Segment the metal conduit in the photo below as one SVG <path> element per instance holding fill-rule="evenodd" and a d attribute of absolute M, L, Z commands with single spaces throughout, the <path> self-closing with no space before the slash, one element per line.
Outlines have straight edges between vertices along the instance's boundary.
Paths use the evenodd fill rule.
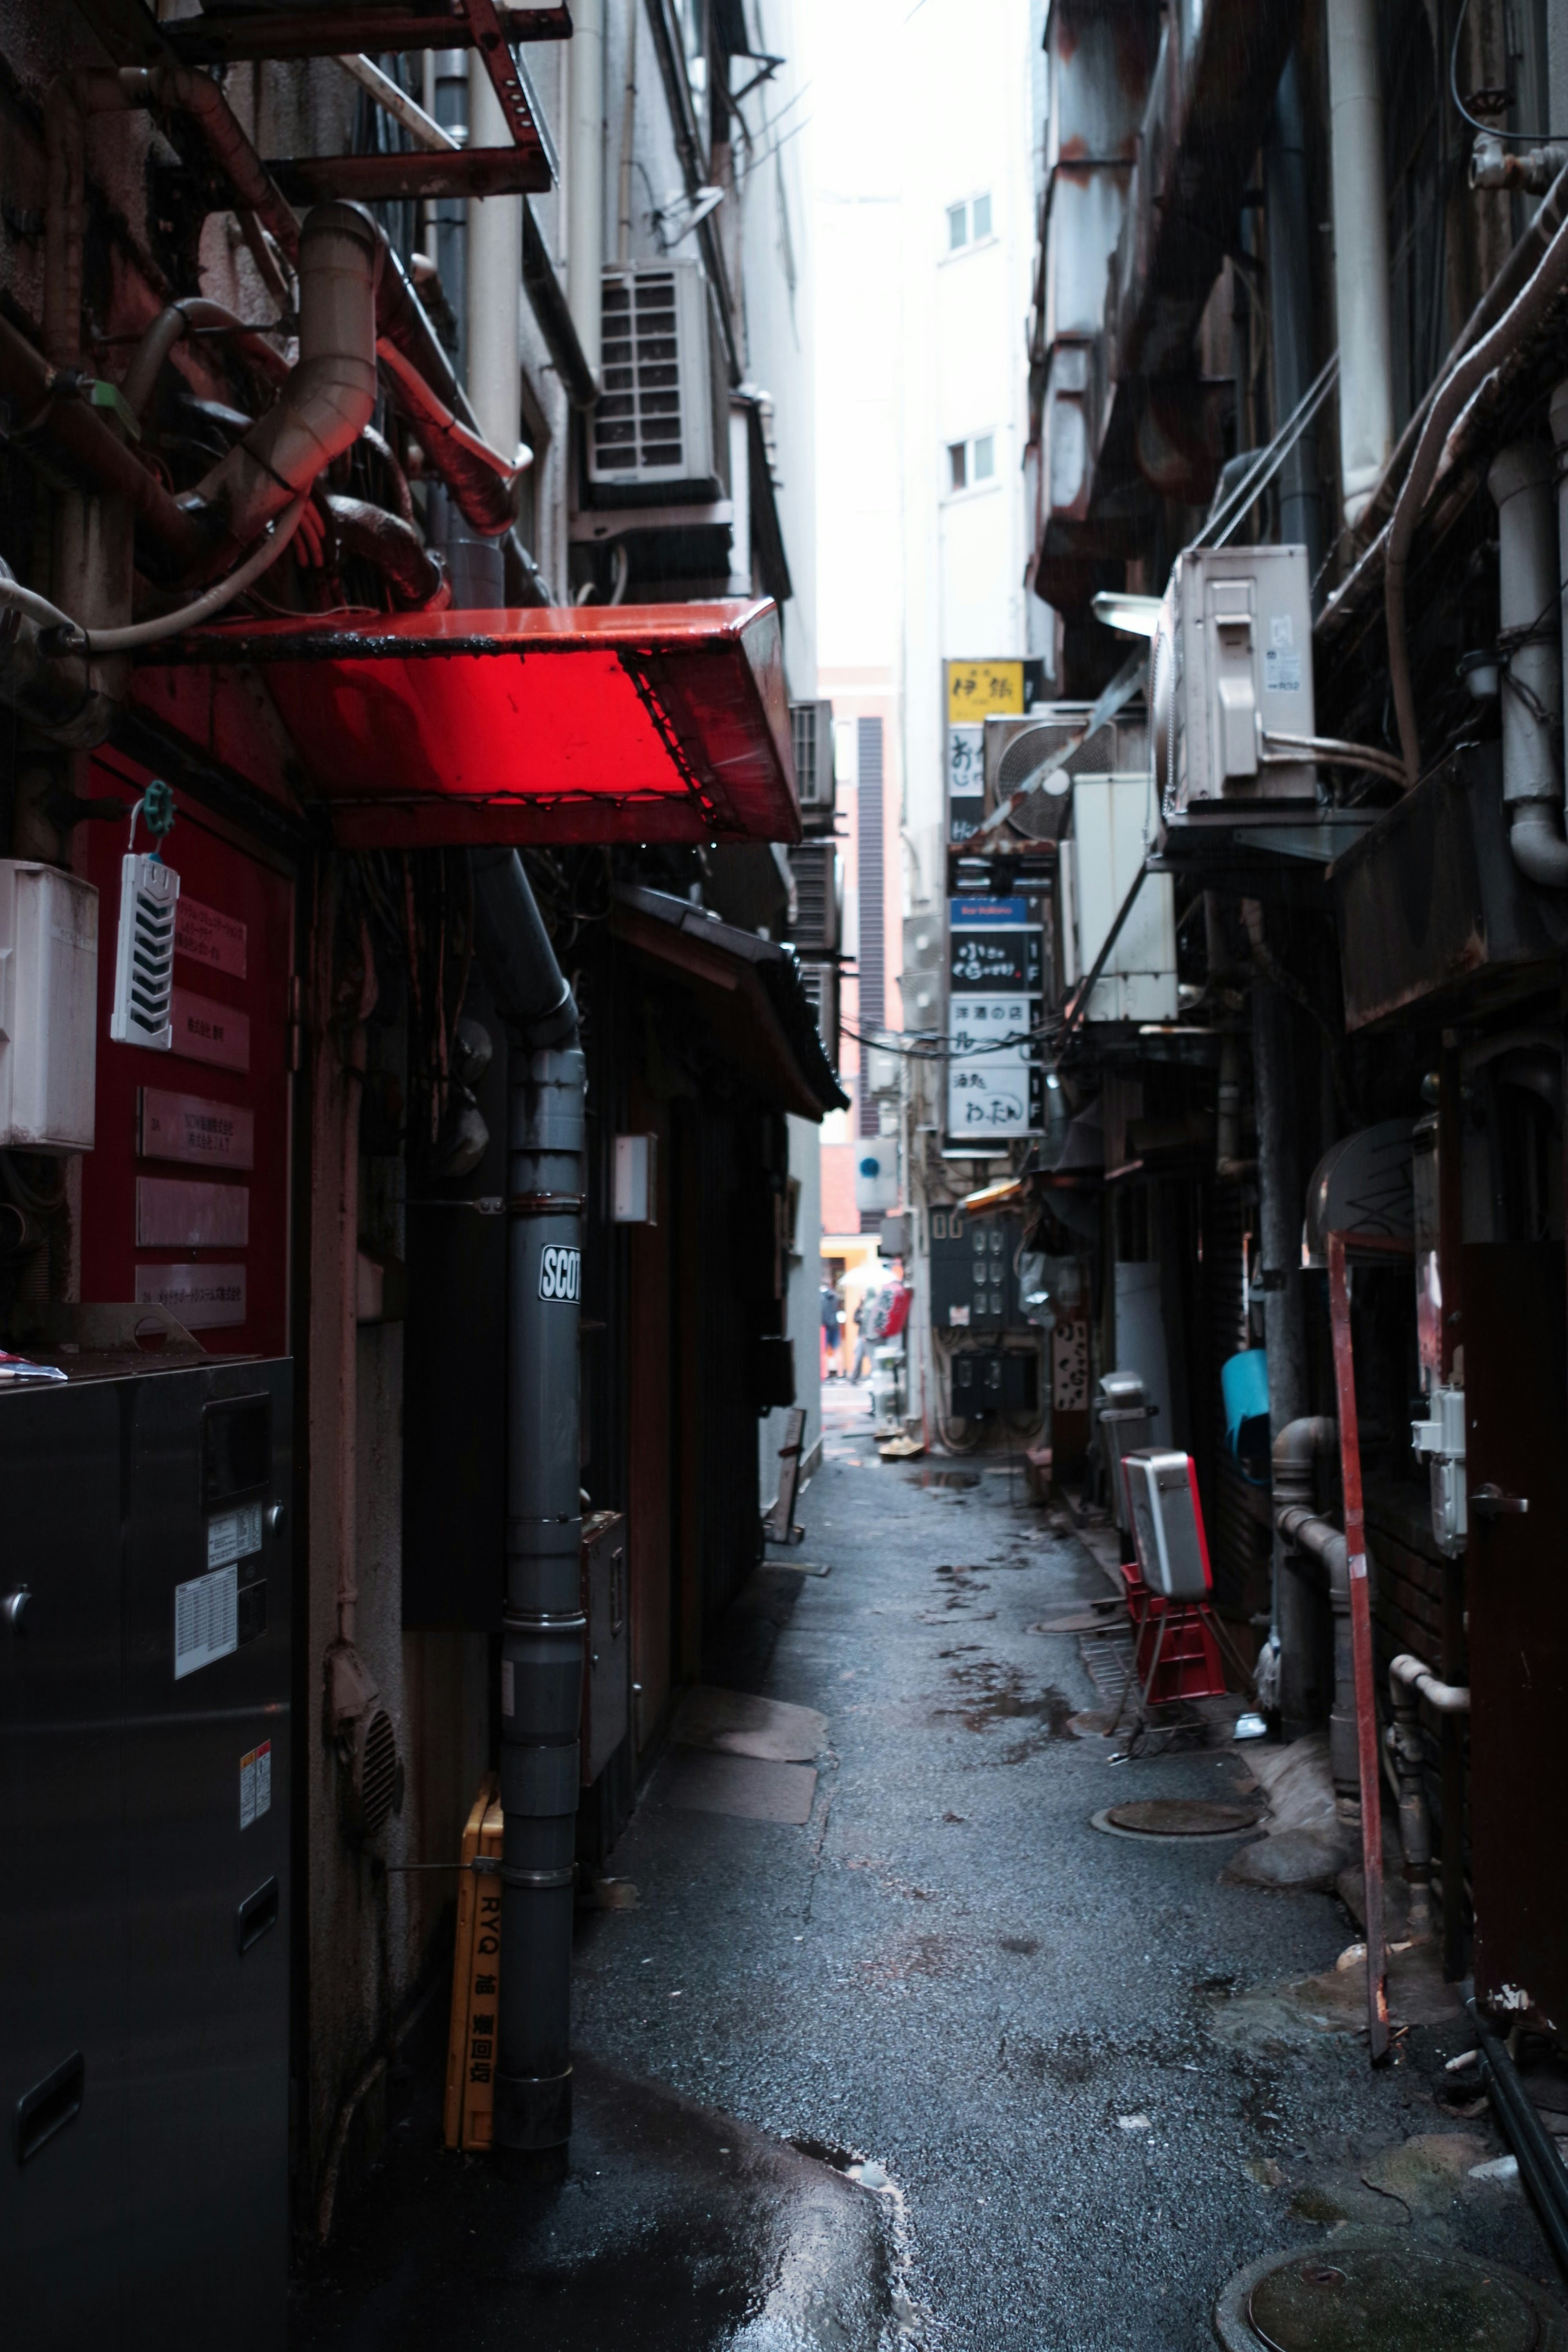
<path fill-rule="evenodd" d="M 501 1683 L 502 1916 L 493 2144 L 499 2151 L 547 2151 L 565 2147 L 572 2123 L 569 2017 L 584 1619 L 580 1605 L 579 1328 L 585 1149 L 585 1069 L 576 1009 L 517 852 L 490 850 L 473 856 L 480 955 L 511 1037 L 509 1091 L 507 1519 Z"/>

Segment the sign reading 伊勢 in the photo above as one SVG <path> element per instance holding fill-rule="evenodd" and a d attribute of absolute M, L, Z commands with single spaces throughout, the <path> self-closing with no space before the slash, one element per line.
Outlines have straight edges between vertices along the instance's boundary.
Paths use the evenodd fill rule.
<path fill-rule="evenodd" d="M 541 1252 L 538 1293 L 540 1299 L 576 1304 L 580 1298 L 580 1250 L 575 1246 L 548 1245 Z"/>

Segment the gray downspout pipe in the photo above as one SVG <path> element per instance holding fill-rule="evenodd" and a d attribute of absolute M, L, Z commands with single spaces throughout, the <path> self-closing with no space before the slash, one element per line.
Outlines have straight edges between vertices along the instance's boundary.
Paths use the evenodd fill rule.
<path fill-rule="evenodd" d="M 1304 124 L 1298 56 L 1293 49 L 1278 86 L 1265 149 L 1270 302 L 1275 367 L 1277 417 L 1289 416 L 1308 393 L 1314 371 L 1312 363 L 1312 239 Z M 1279 489 L 1280 536 L 1283 543 L 1303 543 L 1308 548 L 1309 577 L 1317 579 L 1322 550 L 1322 500 L 1318 477 L 1316 426 L 1312 425 L 1301 434 L 1284 461 Z"/>
<path fill-rule="evenodd" d="M 1290 1003 L 1270 981 L 1259 976 L 1252 982 L 1253 1066 L 1258 1138 L 1260 1279 L 1264 1298 L 1270 1429 L 1273 1440 L 1301 1415 L 1308 1400 L 1305 1308 L 1299 1259 L 1303 1192 L 1294 1146 L 1293 1041 Z M 1312 1685 L 1316 1610 L 1314 1594 L 1286 1564 L 1281 1538 L 1275 1537 L 1272 1565 L 1272 1643 L 1277 1644 L 1278 1710 L 1287 1740 L 1310 1729 L 1317 1709 Z M 1261 914 L 1253 908 L 1260 936 Z"/>
<path fill-rule="evenodd" d="M 585 1155 L 585 1069 L 576 1007 L 516 851 L 481 851 L 473 856 L 479 954 L 509 1033 L 507 1517 L 501 1677 L 502 1912 L 493 2137 L 495 2148 L 517 2153 L 564 2149 L 572 2124 L 569 2021 L 584 1622 L 580 1602 L 579 1333 Z"/>
<path fill-rule="evenodd" d="M 1314 1512 L 1313 1465 L 1317 1458 L 1331 1454 L 1337 1444 L 1338 1424 L 1333 1417 L 1305 1416 L 1285 1425 L 1274 1441 L 1272 1450 L 1272 1496 L 1277 1539 L 1288 1548 L 1307 1552 L 1319 1560 L 1326 1574 L 1333 1621 L 1333 1690 L 1330 1719 L 1330 1757 L 1338 1817 L 1349 1824 L 1360 1821 L 1358 1743 L 1347 1546 L 1343 1534 Z"/>
<path fill-rule="evenodd" d="M 1510 446 L 1494 458 L 1486 479 L 1498 510 L 1502 724 L 1503 797 L 1513 858 L 1527 877 L 1545 887 L 1568 887 L 1568 840 L 1563 836 L 1564 789 L 1561 730 L 1563 685 L 1558 535 L 1553 490 L 1555 453 L 1539 437 Z"/>

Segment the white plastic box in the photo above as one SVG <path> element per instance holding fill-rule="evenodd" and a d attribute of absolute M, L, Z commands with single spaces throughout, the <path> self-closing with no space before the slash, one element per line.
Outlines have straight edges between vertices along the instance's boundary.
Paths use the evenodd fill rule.
<path fill-rule="evenodd" d="M 1312 737 L 1315 730 L 1310 580 L 1304 546 L 1230 546 L 1188 551 L 1179 557 L 1167 585 L 1152 651 L 1155 772 L 1167 822 L 1256 812 L 1260 803 L 1316 803 L 1317 782 L 1312 757 L 1268 756 L 1268 739 Z"/>
<path fill-rule="evenodd" d="M 1207 1595 L 1212 1581 L 1192 1458 L 1183 1452 L 1147 1449 L 1124 1455 L 1123 1470 L 1139 1567 L 1145 1582 L 1152 1591 L 1172 1600 L 1200 1600 Z"/>
<path fill-rule="evenodd" d="M 66 1152 L 93 1148 L 94 1139 L 99 909 L 97 888 L 70 873 L 44 863 L 0 859 L 0 1146 L 37 1151 Z"/>

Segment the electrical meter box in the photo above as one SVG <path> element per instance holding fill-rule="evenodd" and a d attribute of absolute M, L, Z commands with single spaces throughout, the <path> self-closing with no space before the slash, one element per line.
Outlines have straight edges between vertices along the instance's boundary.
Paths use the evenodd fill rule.
<path fill-rule="evenodd" d="M 47 1153 L 91 1150 L 94 1140 L 99 901 L 95 887 L 49 864 L 0 859 L 0 1146 Z"/>
<path fill-rule="evenodd" d="M 1155 774 L 1166 822 L 1225 819 L 1238 811 L 1255 819 L 1260 804 L 1316 805 L 1316 768 L 1299 745 L 1315 733 L 1310 582 L 1304 546 L 1197 548 L 1179 555 L 1166 591 L 1151 651 Z"/>
<path fill-rule="evenodd" d="M 968 1218 L 959 1207 L 932 1209 L 928 1219 L 932 1324 L 947 1330 L 996 1330 L 1020 1320 L 1018 1281 L 1013 1265 L 1022 1233 L 1018 1218 L 988 1216 Z"/>
<path fill-rule="evenodd" d="M 1122 1469 L 1139 1570 L 1149 1591 L 1168 1599 L 1189 1601 L 1207 1597 L 1212 1580 L 1193 1461 L 1186 1453 L 1148 1449 L 1125 1454 Z"/>

